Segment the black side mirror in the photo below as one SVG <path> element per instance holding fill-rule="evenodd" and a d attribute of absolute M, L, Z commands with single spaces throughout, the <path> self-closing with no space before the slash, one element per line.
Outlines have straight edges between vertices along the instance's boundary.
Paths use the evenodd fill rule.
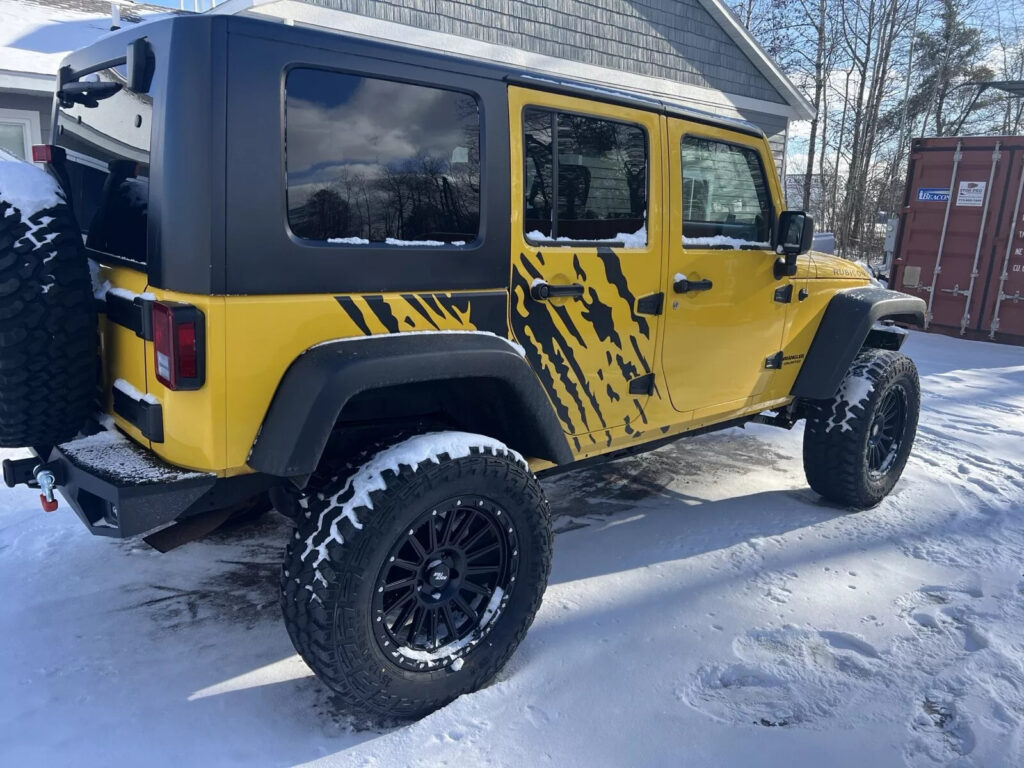
<path fill-rule="evenodd" d="M 774 250 L 781 258 L 776 261 L 774 269 L 776 280 L 786 276 L 795 276 L 797 269 L 796 260 L 799 255 L 808 252 L 811 248 L 813 241 L 813 219 L 805 213 L 800 211 L 786 211 L 780 215 L 775 235 Z"/>

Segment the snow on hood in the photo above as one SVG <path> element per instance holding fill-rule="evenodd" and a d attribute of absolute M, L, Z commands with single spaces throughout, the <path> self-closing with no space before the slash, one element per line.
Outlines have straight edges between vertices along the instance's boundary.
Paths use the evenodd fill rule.
<path fill-rule="evenodd" d="M 0 198 L 18 208 L 24 221 L 39 211 L 49 208 L 64 202 L 64 196 L 56 180 L 41 168 L 24 161 L 5 150 L 0 149 Z"/>

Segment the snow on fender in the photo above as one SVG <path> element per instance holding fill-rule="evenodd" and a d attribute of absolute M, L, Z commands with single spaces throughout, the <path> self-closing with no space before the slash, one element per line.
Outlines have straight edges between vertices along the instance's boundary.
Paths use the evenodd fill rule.
<path fill-rule="evenodd" d="M 509 456 L 526 469 L 527 465 L 523 457 L 500 441 L 477 434 L 453 431 L 420 434 L 383 450 L 349 477 L 339 491 L 330 497 L 326 506 L 320 514 L 314 532 L 307 537 L 301 558 L 304 562 L 316 551 L 312 565 L 316 569 L 327 557 L 327 548 L 331 540 L 343 545 L 345 540 L 340 531 L 340 522 L 347 519 L 357 531 L 363 527 L 355 513 L 358 508 L 373 510 L 372 493 L 386 488 L 384 473 L 390 471 L 397 474 L 403 466 L 408 466 L 414 472 L 425 462 L 439 463 L 441 456 L 446 454 L 450 459 L 464 458 L 475 451 Z M 322 530 L 328 514 L 336 518 L 328 528 L 326 538 L 318 543 L 314 542 L 318 531 Z"/>
<path fill-rule="evenodd" d="M 77 225 L 57 181 L 41 168 L 0 149 L 0 368 L 20 373 L 20 377 L 6 377 L 0 388 L 0 447 L 52 446 L 74 438 L 92 411 L 99 366 L 97 317 L 89 267 Z"/>

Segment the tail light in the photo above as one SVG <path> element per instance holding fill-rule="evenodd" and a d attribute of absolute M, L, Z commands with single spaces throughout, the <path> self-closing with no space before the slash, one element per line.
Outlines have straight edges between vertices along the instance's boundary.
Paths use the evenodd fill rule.
<path fill-rule="evenodd" d="M 169 302 L 156 302 L 151 305 L 151 315 L 154 355 L 155 376 L 163 385 L 172 390 L 195 390 L 203 386 L 205 371 L 205 325 L 203 313 L 192 305 Z"/>
<path fill-rule="evenodd" d="M 41 163 L 51 163 L 61 161 L 66 158 L 66 153 L 64 149 L 54 145 L 44 144 L 32 145 L 32 158 L 34 162 Z"/>

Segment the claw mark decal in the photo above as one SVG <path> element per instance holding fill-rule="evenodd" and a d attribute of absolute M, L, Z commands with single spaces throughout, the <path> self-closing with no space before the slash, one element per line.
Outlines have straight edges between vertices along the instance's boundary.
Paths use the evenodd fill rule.
<path fill-rule="evenodd" d="M 483 292 L 407 294 L 349 295 L 336 297 L 338 303 L 362 334 L 373 335 L 409 331 L 432 330 L 485 330 L 508 338 L 507 309 L 507 297 L 504 291 Z"/>
<path fill-rule="evenodd" d="M 513 260 L 510 321 L 514 338 L 525 347 L 527 357 L 547 391 L 565 432 L 572 436 L 577 454 L 584 446 L 611 445 L 613 428 L 622 427 L 631 437 L 639 433 L 632 424 L 647 423 L 645 409 L 648 398 L 625 397 L 630 379 L 651 372 L 654 343 L 649 320 L 635 311 L 635 296 L 657 288 L 658 272 L 646 264 L 634 262 L 625 270 L 614 250 L 602 247 L 597 253 L 548 253 L 546 263 L 542 253 L 523 253 Z M 534 300 L 529 289 L 537 279 L 557 283 L 578 282 L 584 285 L 584 294 L 576 299 Z M 630 286 L 630 277 L 638 282 Z"/>

